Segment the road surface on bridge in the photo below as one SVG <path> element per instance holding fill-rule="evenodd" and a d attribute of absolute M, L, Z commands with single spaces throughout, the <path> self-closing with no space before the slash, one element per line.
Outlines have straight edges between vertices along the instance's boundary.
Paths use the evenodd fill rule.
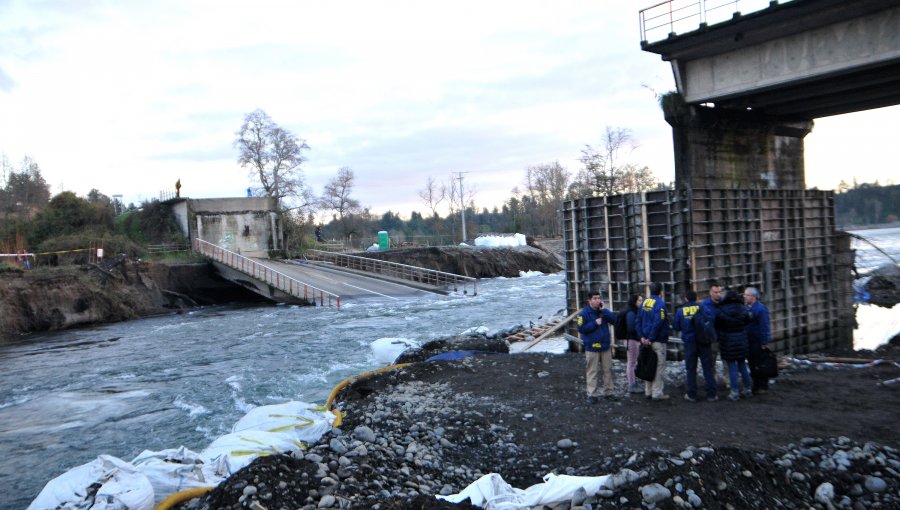
<path fill-rule="evenodd" d="M 307 262 L 290 262 L 256 257 L 255 262 L 269 267 L 301 282 L 340 296 L 342 302 L 347 299 L 358 299 L 370 297 L 382 297 L 396 299 L 401 297 L 422 296 L 436 297 L 440 290 L 436 288 L 432 291 L 423 290 L 421 285 L 414 287 L 399 282 L 373 277 Z"/>

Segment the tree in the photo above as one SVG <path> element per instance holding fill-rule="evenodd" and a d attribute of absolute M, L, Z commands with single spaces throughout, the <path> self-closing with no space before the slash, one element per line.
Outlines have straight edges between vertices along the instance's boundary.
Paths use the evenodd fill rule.
<path fill-rule="evenodd" d="M 76 234 L 94 234 L 111 229 L 111 216 L 103 219 L 95 205 L 86 200 L 79 197 L 72 192 L 66 191 L 53 197 L 46 208 L 37 215 L 32 223 L 32 234 L 29 239 L 33 244 L 38 244 L 52 237 Z"/>
<path fill-rule="evenodd" d="M 447 192 L 446 186 L 440 185 L 433 179 L 435 178 L 428 176 L 425 187 L 417 193 L 424 203 L 432 213 L 433 218 L 438 216 L 438 206 L 445 200 Z"/>
<path fill-rule="evenodd" d="M 18 172 L 14 171 L 7 173 L 6 184 L 0 199 L 0 206 L 5 213 L 11 213 L 23 218 L 30 217 L 46 206 L 50 198 L 49 186 L 41 175 L 39 164 L 26 155 Z"/>
<path fill-rule="evenodd" d="M 647 166 L 641 167 L 631 163 L 622 163 L 623 159 L 636 148 L 631 137 L 630 130 L 623 128 L 614 128 L 607 126 L 601 144 L 596 147 L 587 145 L 579 159 L 584 165 L 570 191 L 575 196 L 583 196 L 587 194 L 606 195 L 635 192 L 654 189 L 657 185 L 656 179 Z"/>
<path fill-rule="evenodd" d="M 260 108 L 245 116 L 234 145 L 239 151 L 238 161 L 243 168 L 249 168 L 251 178 L 258 180 L 260 186 L 255 190 L 266 196 L 281 200 L 287 197 L 294 197 L 300 199 L 301 203 L 307 203 L 311 196 L 305 184 L 300 166 L 308 159 L 303 156 L 303 151 L 310 149 L 307 143 L 289 131 L 279 126 Z"/>
<path fill-rule="evenodd" d="M 559 222 L 557 212 L 566 196 L 570 173 L 558 162 L 546 163 L 527 167 L 524 186 L 534 210 L 532 211 L 535 216 L 532 222 L 533 233 L 548 236 L 555 236 L 559 234 Z"/>
<path fill-rule="evenodd" d="M 361 212 L 360 202 L 350 197 L 353 188 L 354 174 L 351 168 L 343 167 L 338 170 L 338 174 L 330 181 L 326 185 L 320 200 L 321 208 L 334 212 L 335 218 L 341 226 L 342 234 L 345 238 L 355 232 L 352 223 L 352 216 Z"/>
<path fill-rule="evenodd" d="M 468 222 L 464 220 L 466 210 L 471 209 L 475 210 L 474 198 L 477 192 L 473 185 L 464 186 L 463 181 L 463 174 L 466 172 L 458 172 L 456 176 L 451 176 L 449 181 L 450 185 L 446 187 L 449 207 L 449 214 L 448 218 L 455 216 L 458 212 L 461 216 L 461 220 L 465 225 L 466 229 L 469 229 Z M 464 232 L 464 237 L 468 237 L 468 232 Z M 455 233 L 455 226 L 450 230 Z"/>

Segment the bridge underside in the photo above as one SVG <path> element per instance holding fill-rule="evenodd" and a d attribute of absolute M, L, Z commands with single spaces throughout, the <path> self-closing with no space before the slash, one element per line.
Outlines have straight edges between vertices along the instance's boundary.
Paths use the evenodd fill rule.
<path fill-rule="evenodd" d="M 659 54 L 672 65 L 677 88 L 688 104 L 714 103 L 718 109 L 751 110 L 769 115 L 805 120 L 900 104 L 900 6 L 896 0 L 794 0 L 785 4 L 772 3 L 769 8 L 708 27 L 701 24 L 697 30 L 653 43 L 642 43 L 643 50 Z"/>
<path fill-rule="evenodd" d="M 728 188 L 805 189 L 804 137 L 811 131 L 816 118 L 900 104 L 900 0 L 795 0 L 785 3 L 771 2 L 769 8 L 744 15 L 736 13 L 731 20 L 709 26 L 700 23 L 697 29 L 656 42 L 642 42 L 642 48 L 671 63 L 678 94 L 663 101 L 666 119 L 672 127 L 675 152 L 676 185 L 680 188 Z"/>

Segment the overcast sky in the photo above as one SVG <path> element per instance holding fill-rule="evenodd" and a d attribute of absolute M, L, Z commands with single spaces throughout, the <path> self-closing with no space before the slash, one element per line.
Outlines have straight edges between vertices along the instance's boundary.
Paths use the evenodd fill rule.
<path fill-rule="evenodd" d="M 526 166 L 558 161 L 575 174 L 582 147 L 598 144 L 606 126 L 629 128 L 638 147 L 630 156 L 632 162 L 648 166 L 666 183 L 674 178 L 671 134 L 654 97 L 675 87 L 669 66 L 656 55 L 640 51 L 638 9 L 658 2 L 565 0 L 349 1 L 79 1 L 0 0 L 0 150 L 17 166 L 26 153 L 38 162 L 53 194 L 67 189 L 83 196 L 93 188 L 129 203 L 156 198 L 181 179 L 183 196 L 195 198 L 243 196 L 251 181 L 239 164 L 233 142 L 245 114 L 260 107 L 280 126 L 308 141 L 305 179 L 317 194 L 341 166 L 351 167 L 357 177 L 354 196 L 376 213 L 426 211 L 418 195 L 429 176 L 445 183 L 453 172 L 464 172 L 464 186 L 474 188 L 477 207 L 499 206 L 522 181 Z M 898 173 L 900 108 L 891 108 L 819 120 L 806 141 L 807 185 L 834 189 L 840 180 L 883 183 Z"/>

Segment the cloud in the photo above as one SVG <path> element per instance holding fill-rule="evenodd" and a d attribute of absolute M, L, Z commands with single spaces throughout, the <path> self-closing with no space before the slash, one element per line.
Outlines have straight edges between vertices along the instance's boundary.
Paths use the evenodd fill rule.
<path fill-rule="evenodd" d="M 10 92 L 14 89 L 15 83 L 13 79 L 0 67 L 0 91 L 5 92 Z"/>

